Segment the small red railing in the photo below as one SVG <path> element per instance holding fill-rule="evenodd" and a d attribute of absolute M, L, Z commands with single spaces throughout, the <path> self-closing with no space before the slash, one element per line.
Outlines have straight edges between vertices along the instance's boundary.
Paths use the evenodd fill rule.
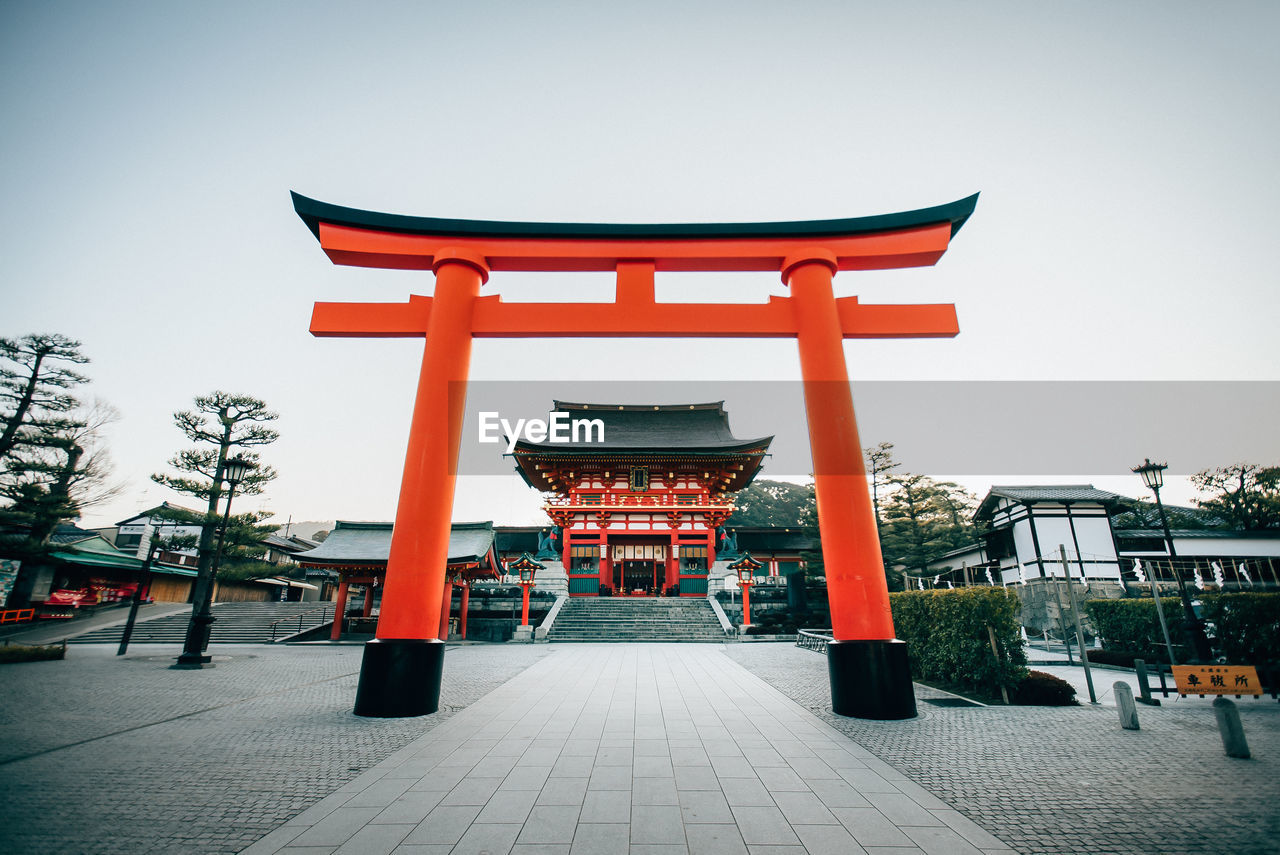
<path fill-rule="evenodd" d="M 13 609 L 0 611 L 0 624 L 29 621 L 34 619 L 34 608 L 28 608 L 26 609 Z"/>

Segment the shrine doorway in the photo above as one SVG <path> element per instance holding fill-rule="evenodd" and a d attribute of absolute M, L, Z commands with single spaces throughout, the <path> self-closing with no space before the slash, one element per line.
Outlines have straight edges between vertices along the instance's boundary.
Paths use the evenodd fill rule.
<path fill-rule="evenodd" d="M 621 578 L 619 588 L 620 592 L 624 590 L 630 595 L 638 595 L 642 592 L 647 595 L 655 595 L 660 592 L 660 581 L 659 566 L 657 560 L 635 559 L 623 561 L 621 572 Z M 665 563 L 662 570 L 665 576 Z"/>
<path fill-rule="evenodd" d="M 629 594 L 660 596 L 667 583 L 667 560 L 669 549 L 669 539 L 652 537 L 632 536 L 621 542 L 610 538 L 613 559 L 614 577 L 613 583 L 619 595 Z"/>

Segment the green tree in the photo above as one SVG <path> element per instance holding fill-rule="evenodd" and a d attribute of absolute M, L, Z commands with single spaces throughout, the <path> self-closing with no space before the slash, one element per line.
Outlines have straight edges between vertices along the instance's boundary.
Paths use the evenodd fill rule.
<path fill-rule="evenodd" d="M 1223 467 L 1203 470 L 1191 476 L 1192 483 L 1201 491 L 1210 494 L 1209 498 L 1193 500 L 1201 509 L 1215 513 L 1227 526 L 1247 530 L 1280 528 L 1280 466 L 1266 466 L 1242 462 Z"/>
<path fill-rule="evenodd" d="M 105 426 L 119 419 L 118 412 L 108 404 L 96 400 L 90 408 L 68 411 L 55 426 L 45 425 L 40 430 L 27 433 L 22 443 L 14 447 L 0 470 L 0 495 L 11 502 L 4 512 L 6 522 L 19 524 L 26 529 L 29 550 L 38 555 L 60 522 L 79 517 L 83 509 L 117 495 L 120 487 L 109 483 L 110 465 L 105 449 L 101 445 L 101 432 Z"/>
<path fill-rule="evenodd" d="M 813 485 L 758 479 L 735 495 L 735 510 L 728 523 L 729 527 L 742 526 L 802 527 L 816 505 Z"/>
<path fill-rule="evenodd" d="M 887 496 L 883 509 L 885 519 L 881 534 L 881 548 L 887 567 L 901 566 L 914 575 L 927 575 L 929 564 L 950 550 L 974 541 L 978 534 L 968 519 L 976 499 L 952 482 L 937 482 L 925 475 L 903 473 L 891 478 L 892 492 Z M 902 590 L 902 583 L 896 573 L 888 573 L 890 590 Z"/>
<path fill-rule="evenodd" d="M 198 547 L 197 580 L 193 592 L 193 602 L 199 604 L 212 580 L 211 571 L 214 557 L 217 529 L 220 522 L 219 506 L 223 493 L 225 464 L 232 451 L 247 460 L 258 464 L 259 454 L 249 449 L 273 443 L 280 434 L 265 424 L 278 419 L 278 414 L 268 409 L 265 402 L 253 397 L 216 391 L 210 395 L 194 398 L 195 409 L 176 412 L 174 418 L 176 427 L 197 446 L 178 452 L 168 463 L 181 474 L 152 474 L 152 480 L 173 490 L 199 498 L 206 503 L 206 511 L 199 521 L 202 526 Z M 277 474 L 271 466 L 260 465 L 236 486 L 236 495 L 257 495 Z"/>
<path fill-rule="evenodd" d="M 12 606 L 23 607 L 27 605 L 34 582 L 50 551 L 49 541 L 61 522 L 78 518 L 83 509 L 117 495 L 120 487 L 109 482 L 110 465 L 101 443 L 100 429 L 118 418 L 114 408 L 96 401 L 92 408 L 68 411 L 58 418 L 57 425 L 46 423 L 37 431 L 25 430 L 22 442 L 15 445 L 0 466 L 0 496 L 6 503 L 0 511 L 0 524 L 17 534 L 3 543 L 3 551 L 7 556 L 21 560 L 22 564 L 9 599 Z"/>
<path fill-rule="evenodd" d="M 8 459 L 17 449 L 46 440 L 51 436 L 78 426 L 68 414 L 80 404 L 70 390 L 86 382 L 87 378 L 68 366 L 88 364 L 89 359 L 80 352 L 81 342 L 56 334 L 33 334 L 17 339 L 0 338 L 0 461 Z"/>
<path fill-rule="evenodd" d="M 894 444 L 882 441 L 877 446 L 863 450 L 867 461 L 877 533 L 882 536 L 882 521 L 880 497 L 890 486 L 893 471 L 901 466 L 893 458 L 892 453 Z"/>

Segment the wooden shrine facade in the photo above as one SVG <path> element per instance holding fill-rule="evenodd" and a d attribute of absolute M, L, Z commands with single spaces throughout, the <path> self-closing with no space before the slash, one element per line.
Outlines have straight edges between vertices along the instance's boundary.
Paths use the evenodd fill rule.
<path fill-rule="evenodd" d="M 561 548 L 571 596 L 597 596 L 601 594 L 662 596 L 674 593 L 689 597 L 706 596 L 717 547 L 716 532 L 734 512 L 733 495 L 750 483 L 757 473 L 773 437 L 742 440 L 732 436 L 722 402 L 665 406 L 569 403 L 556 400 L 554 410 L 575 419 L 596 419 L 603 425 L 599 441 L 567 443 L 517 441 L 513 454 L 519 472 L 529 485 L 547 494 L 546 513 L 561 530 Z"/>

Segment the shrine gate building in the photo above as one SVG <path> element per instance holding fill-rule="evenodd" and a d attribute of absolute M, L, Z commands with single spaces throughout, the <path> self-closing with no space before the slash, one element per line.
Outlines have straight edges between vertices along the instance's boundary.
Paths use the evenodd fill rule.
<path fill-rule="evenodd" d="M 597 420 L 603 429 L 597 433 L 585 432 L 572 442 L 518 440 L 513 451 L 519 473 L 530 486 L 548 495 L 544 509 L 561 532 L 560 543 L 570 596 L 596 596 L 601 594 L 670 595 L 705 598 L 718 547 L 717 532 L 734 511 L 733 494 L 747 486 L 757 474 L 773 437 L 742 439 L 732 436 L 722 402 L 679 405 L 630 405 L 554 402 L 554 411 L 567 413 L 571 420 Z"/>

